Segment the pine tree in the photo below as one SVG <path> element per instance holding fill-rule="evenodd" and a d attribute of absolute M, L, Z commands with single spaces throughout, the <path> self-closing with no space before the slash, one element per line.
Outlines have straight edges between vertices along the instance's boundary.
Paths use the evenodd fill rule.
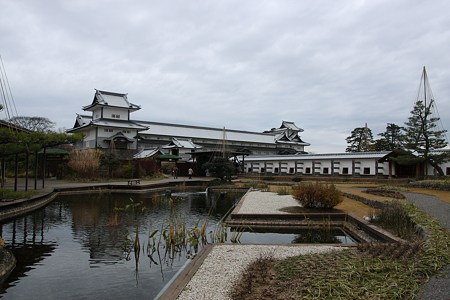
<path fill-rule="evenodd" d="M 375 141 L 375 149 L 378 151 L 390 151 L 398 149 L 404 149 L 404 141 L 403 128 L 393 123 L 388 123 L 386 127 L 386 131 L 382 133 L 378 134 L 381 138 Z"/>
<path fill-rule="evenodd" d="M 366 152 L 374 150 L 374 143 L 372 131 L 368 128 L 366 123 L 366 126 L 364 127 L 355 128 L 351 133 L 351 136 L 347 137 L 346 140 L 349 145 L 346 149 L 346 152 Z"/>
<path fill-rule="evenodd" d="M 439 175 L 445 175 L 439 165 L 448 160 L 448 156 L 444 153 L 440 154 L 432 151 L 443 148 L 447 145 L 446 134 L 446 130 L 438 128 L 439 117 L 434 115 L 435 110 L 437 112 L 434 101 L 432 92 L 429 83 L 425 66 L 423 70 L 417 98 L 413 109 L 407 122 L 405 122 L 406 127 L 404 128 L 405 136 L 405 148 L 417 154 L 423 161 L 425 165 L 425 175 L 427 175 L 427 167 L 429 163 L 438 171 Z"/>
<path fill-rule="evenodd" d="M 405 134 L 405 148 L 411 151 L 417 152 L 418 156 L 422 157 L 425 163 L 429 163 L 437 170 L 440 175 L 444 175 L 444 174 L 439 164 L 446 160 L 446 156 L 441 154 L 432 154 L 432 150 L 444 148 L 447 144 L 446 138 L 445 136 L 446 130 L 439 130 L 438 125 L 439 117 L 434 117 L 432 112 L 433 100 L 431 100 L 425 107 L 425 102 L 421 100 L 417 100 L 408 120 L 405 124 L 404 132 Z"/>

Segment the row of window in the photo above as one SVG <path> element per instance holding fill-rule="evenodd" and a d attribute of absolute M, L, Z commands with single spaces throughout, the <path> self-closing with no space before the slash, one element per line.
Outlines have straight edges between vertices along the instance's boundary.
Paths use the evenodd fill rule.
<path fill-rule="evenodd" d="M 105 132 L 111 133 L 115 131 L 114 130 L 110 128 L 105 128 L 104 131 Z M 130 133 L 132 131 L 128 130 L 119 130 L 118 132 L 126 133 Z"/>
<path fill-rule="evenodd" d="M 364 169 L 363 167 L 363 172 L 362 174 L 366 175 L 370 175 L 370 167 L 365 167 Z M 330 169 L 327 167 L 323 167 L 322 170 L 321 174 L 330 174 Z M 341 174 L 345 174 L 343 175 L 349 174 L 349 168 L 347 167 L 343 167 L 342 170 Z M 305 170 L 304 174 L 313 174 L 310 167 L 306 167 Z M 295 174 L 295 168 L 289 168 L 289 170 L 288 174 Z M 273 171 L 274 174 L 276 174 L 280 173 L 278 167 L 275 167 Z M 264 173 L 267 171 L 263 168 L 261 168 L 260 173 Z M 248 168 L 248 172 L 251 173 L 252 171 L 252 167 Z"/>
<path fill-rule="evenodd" d="M 111 117 L 113 118 L 120 119 L 120 114 L 112 114 Z M 95 114 L 95 118 L 98 119 L 99 118 L 99 114 Z"/>

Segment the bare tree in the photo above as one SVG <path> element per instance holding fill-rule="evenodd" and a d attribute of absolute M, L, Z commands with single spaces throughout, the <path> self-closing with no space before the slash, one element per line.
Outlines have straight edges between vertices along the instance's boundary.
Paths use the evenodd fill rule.
<path fill-rule="evenodd" d="M 53 122 L 47 118 L 43 117 L 33 116 L 34 117 L 24 116 L 18 116 L 10 119 L 9 122 L 26 129 L 36 132 L 49 133 L 53 133 L 54 131 L 53 129 L 56 124 L 57 123 Z"/>

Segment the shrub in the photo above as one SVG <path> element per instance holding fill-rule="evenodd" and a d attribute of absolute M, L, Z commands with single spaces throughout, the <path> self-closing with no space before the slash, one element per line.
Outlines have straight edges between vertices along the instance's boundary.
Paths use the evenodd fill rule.
<path fill-rule="evenodd" d="M 388 203 L 382 208 L 378 212 L 372 222 L 378 225 L 400 237 L 409 240 L 413 240 L 417 238 L 417 232 L 418 232 L 416 224 L 411 218 L 409 214 L 404 207 L 399 201 L 395 200 Z"/>
<path fill-rule="evenodd" d="M 297 176 L 295 177 L 293 177 L 292 180 L 294 182 L 298 182 L 302 181 L 302 178 Z"/>
<path fill-rule="evenodd" d="M 97 175 L 100 165 L 101 151 L 94 149 L 84 149 L 80 150 L 74 150 L 70 152 L 68 166 L 74 170 L 80 178 L 87 178 L 92 179 Z"/>
<path fill-rule="evenodd" d="M 330 208 L 334 207 L 343 201 L 343 198 L 340 192 L 333 184 L 309 183 L 300 184 L 293 187 L 292 192 L 294 199 L 298 200 L 303 207 L 308 208 Z"/>

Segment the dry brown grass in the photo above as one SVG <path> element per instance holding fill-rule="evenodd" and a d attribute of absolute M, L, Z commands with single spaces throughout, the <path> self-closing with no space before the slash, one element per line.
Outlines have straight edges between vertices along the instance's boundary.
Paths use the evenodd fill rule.
<path fill-rule="evenodd" d="M 362 218 L 366 216 L 370 216 L 374 214 L 375 209 L 361 202 L 345 197 L 344 198 L 343 202 L 336 206 L 335 208 L 356 216 Z"/>

